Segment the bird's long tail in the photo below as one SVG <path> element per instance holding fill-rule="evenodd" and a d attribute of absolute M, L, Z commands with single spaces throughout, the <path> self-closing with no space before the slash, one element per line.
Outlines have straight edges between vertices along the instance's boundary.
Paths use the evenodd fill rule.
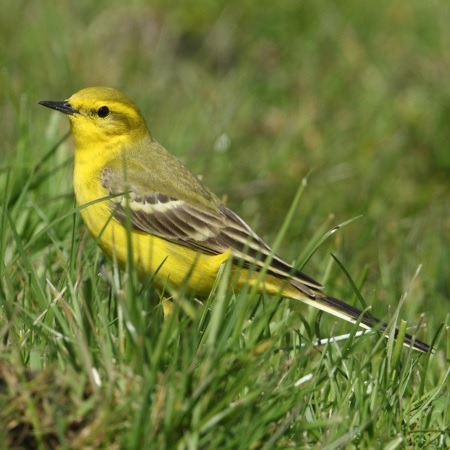
<path fill-rule="evenodd" d="M 293 279 L 290 284 L 298 291 L 299 295 L 293 295 L 291 296 L 309 305 L 338 317 L 352 323 L 357 323 L 362 327 L 368 329 L 377 329 L 382 333 L 389 337 L 390 330 L 387 324 L 374 317 L 367 312 L 364 312 L 338 299 L 328 295 L 318 290 L 306 286 L 300 281 Z M 417 339 L 413 335 L 406 334 L 404 338 L 404 345 L 413 347 L 412 348 L 421 352 L 428 353 L 431 349 L 429 345 Z M 394 337 L 397 338 L 399 331 L 396 327 Z"/>

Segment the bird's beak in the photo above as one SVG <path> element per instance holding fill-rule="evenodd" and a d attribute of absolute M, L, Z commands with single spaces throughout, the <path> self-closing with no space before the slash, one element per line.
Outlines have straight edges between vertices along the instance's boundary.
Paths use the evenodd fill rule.
<path fill-rule="evenodd" d="M 72 107 L 68 101 L 40 101 L 39 104 L 45 106 L 49 108 L 54 109 L 68 115 L 72 115 L 78 112 L 77 110 Z"/>

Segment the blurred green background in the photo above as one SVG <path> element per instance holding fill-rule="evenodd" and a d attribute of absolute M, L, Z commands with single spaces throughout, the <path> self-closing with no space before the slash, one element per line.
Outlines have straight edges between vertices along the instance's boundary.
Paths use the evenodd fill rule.
<path fill-rule="evenodd" d="M 290 261 L 304 261 L 308 249 L 331 228 L 358 216 L 362 217 L 334 233 L 307 262 L 304 271 L 326 285 L 326 292 L 358 304 L 348 279 L 329 254 L 336 254 L 378 316 L 391 319 L 403 293 L 409 293 L 398 315 L 411 325 L 423 324 L 417 335 L 430 344 L 450 311 L 450 2 L 409 0 L 368 2 L 309 0 L 179 1 L 34 1 L 17 0 L 0 2 L 0 422 L 0 442 L 14 441 L 31 448 L 113 448 L 146 448 L 145 443 L 163 448 L 255 448 L 286 448 L 302 442 L 309 448 L 380 448 L 411 448 L 428 443 L 444 448 L 448 440 L 448 331 L 440 335 L 435 356 L 418 358 L 415 352 L 395 350 L 373 337 L 317 348 L 313 347 L 314 339 L 349 331 L 353 327 L 305 307 L 300 317 L 283 303 L 251 303 L 218 295 L 219 307 L 201 309 L 194 320 L 181 310 L 175 321 L 162 321 L 160 308 L 148 300 L 155 293 L 148 285 L 133 292 L 102 255 L 74 212 L 71 138 L 54 147 L 69 131 L 67 119 L 36 104 L 41 100 L 62 100 L 86 86 L 107 85 L 123 91 L 139 105 L 155 138 L 179 158 L 271 244 L 276 237 L 301 181 L 307 176 L 308 186 L 278 253 Z"/>
<path fill-rule="evenodd" d="M 219 195 L 227 195 L 227 202 L 266 239 L 272 243 L 301 179 L 308 175 L 308 188 L 280 253 L 294 261 L 319 227 L 326 229 L 360 214 L 362 218 L 340 232 L 309 261 L 307 272 L 320 279 L 330 261 L 329 252 L 336 253 L 356 280 L 367 269 L 366 295 L 396 303 L 419 265 L 423 265 L 411 309 L 432 314 L 448 311 L 450 267 L 450 149 L 450 76 L 450 4 L 443 2 L 401 1 L 397 2 L 255 1 L 130 1 L 126 7 L 120 1 L 3 2 L 0 8 L 0 78 L 1 183 L 4 187 L 9 165 L 16 167 L 9 180 L 11 189 L 19 192 L 24 179 L 47 150 L 68 128 L 65 119 L 42 109 L 36 104 L 41 99 L 63 100 L 81 88 L 94 85 L 110 85 L 127 93 L 140 106 L 156 139 L 178 156 Z M 35 200 L 45 212 L 46 204 L 71 191 L 71 168 L 64 164 L 71 151 L 64 147 L 48 164 L 60 167 Z M 347 281 L 341 276 L 344 292 Z"/>

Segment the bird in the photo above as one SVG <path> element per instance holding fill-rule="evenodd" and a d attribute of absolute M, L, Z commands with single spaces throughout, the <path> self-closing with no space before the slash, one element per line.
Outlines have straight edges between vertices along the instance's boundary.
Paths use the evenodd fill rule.
<path fill-rule="evenodd" d="M 238 292 L 248 286 L 259 292 L 297 300 L 367 329 L 377 328 L 387 336 L 389 327 L 370 314 L 325 293 L 322 285 L 273 253 L 268 245 L 234 212 L 210 190 L 178 159 L 157 142 L 149 131 L 145 119 L 136 105 L 124 94 L 111 87 L 88 87 L 77 92 L 64 101 L 40 101 L 39 104 L 65 114 L 69 120 L 75 147 L 73 183 L 76 202 L 85 225 L 107 256 L 125 267 L 131 250 L 133 265 L 141 280 L 153 276 L 156 287 L 182 287 L 200 297 L 205 297 L 210 293 L 221 268 L 225 263 L 230 262 L 234 290 Z M 404 344 L 424 353 L 431 351 L 429 345 L 408 334 L 404 338 Z"/>

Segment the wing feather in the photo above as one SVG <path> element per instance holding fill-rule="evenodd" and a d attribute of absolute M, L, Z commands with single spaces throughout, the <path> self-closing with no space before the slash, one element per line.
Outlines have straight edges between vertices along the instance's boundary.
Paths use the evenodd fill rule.
<path fill-rule="evenodd" d="M 172 242 L 192 248 L 205 254 L 214 255 L 220 254 L 230 249 L 237 264 L 249 268 L 260 270 L 266 266 L 268 258 L 272 259 L 267 269 L 268 273 L 281 277 L 290 276 L 314 289 L 319 289 L 323 287 L 312 279 L 294 268 L 272 253 L 269 247 L 238 215 L 222 204 L 218 203 L 215 208 L 208 209 L 203 205 L 194 205 L 187 201 L 178 199 L 157 191 L 141 193 L 142 186 L 135 186 L 128 179 L 126 184 L 128 191 L 122 195 L 117 195 L 117 174 L 111 179 L 108 171 L 103 171 L 101 178 L 102 184 L 111 194 L 110 204 L 112 213 L 117 220 L 125 225 L 129 222 L 135 231 L 152 234 Z"/>

